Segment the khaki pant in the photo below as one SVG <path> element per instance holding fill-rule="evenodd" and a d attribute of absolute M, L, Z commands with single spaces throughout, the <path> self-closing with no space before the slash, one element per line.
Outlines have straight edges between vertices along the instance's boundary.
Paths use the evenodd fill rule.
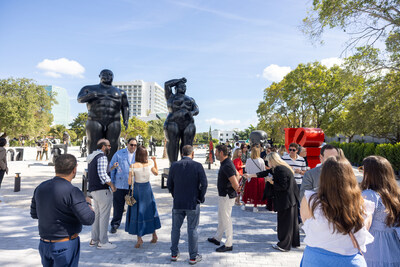
<path fill-rule="evenodd" d="M 108 189 L 99 190 L 90 192 L 90 193 L 93 198 L 94 202 L 95 220 L 92 226 L 91 236 L 92 240 L 96 241 L 100 241 L 100 243 L 104 244 L 109 242 L 108 239 L 108 228 L 113 197 L 112 196 L 112 192 Z"/>
<path fill-rule="evenodd" d="M 233 238 L 233 228 L 231 216 L 232 210 L 232 208 L 235 202 L 235 198 L 230 199 L 228 195 L 224 197 L 219 196 L 218 207 L 218 226 L 217 231 L 215 235 L 215 239 L 219 241 L 221 241 L 224 231 L 225 233 L 226 239 L 225 246 L 228 247 L 232 246 Z"/>

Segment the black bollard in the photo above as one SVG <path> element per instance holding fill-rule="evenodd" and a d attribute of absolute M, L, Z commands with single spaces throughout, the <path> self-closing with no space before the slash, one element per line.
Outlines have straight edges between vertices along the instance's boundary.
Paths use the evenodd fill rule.
<path fill-rule="evenodd" d="M 21 180 L 20 173 L 16 173 L 14 184 L 14 192 L 19 192 L 20 190 L 21 184 Z"/>
<path fill-rule="evenodd" d="M 82 192 L 83 192 L 85 197 L 87 196 L 88 184 L 88 173 L 86 168 L 85 171 L 82 177 Z"/>

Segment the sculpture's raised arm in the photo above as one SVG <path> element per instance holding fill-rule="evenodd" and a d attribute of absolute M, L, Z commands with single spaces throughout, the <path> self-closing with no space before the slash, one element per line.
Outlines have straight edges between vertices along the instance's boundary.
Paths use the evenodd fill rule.
<path fill-rule="evenodd" d="M 165 93 L 165 97 L 167 101 L 172 94 L 172 88 L 173 87 L 182 82 L 185 83 L 187 82 L 186 78 L 182 77 L 184 78 L 178 79 L 173 79 L 165 82 L 164 87 Z"/>

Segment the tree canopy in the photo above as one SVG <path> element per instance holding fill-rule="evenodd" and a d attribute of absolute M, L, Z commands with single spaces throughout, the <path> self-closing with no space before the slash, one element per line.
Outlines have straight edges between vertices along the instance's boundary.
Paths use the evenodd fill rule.
<path fill-rule="evenodd" d="M 373 58 L 375 63 L 369 66 L 378 70 L 383 69 L 400 70 L 400 4 L 398 0 L 359 0 L 355 1 L 341 0 L 314 0 L 308 15 L 303 21 L 303 32 L 307 35 L 314 41 L 318 40 L 322 42 L 322 34 L 326 28 L 340 28 L 349 34 L 349 39 L 345 51 L 355 49 L 358 51 L 356 53 L 359 58 L 359 63 L 371 62 Z M 385 47 L 384 51 L 377 50 L 377 43 L 384 43 Z M 377 54 L 373 56 L 374 50 Z"/>
<path fill-rule="evenodd" d="M 71 130 L 75 132 L 76 134 L 76 138 L 78 139 L 82 139 L 86 134 L 86 122 L 88 117 L 88 113 L 86 112 L 82 112 L 84 113 L 79 113 L 72 123 L 69 124 Z"/>
<path fill-rule="evenodd" d="M 52 105 L 56 102 L 53 94 L 49 92 L 42 86 L 38 85 L 31 79 L 21 78 L 16 79 L 12 78 L 0 80 L 0 132 L 4 132 L 9 136 L 27 135 L 28 136 L 37 136 L 48 131 L 53 119 L 51 112 Z"/>
<path fill-rule="evenodd" d="M 257 112 L 260 120 L 259 127 L 267 132 L 274 141 L 280 141 L 283 133 L 283 128 L 311 127 L 322 128 L 327 132 L 336 132 L 336 129 L 331 129 L 335 120 L 339 117 L 346 106 L 347 101 L 358 92 L 363 89 L 363 79 L 348 72 L 336 66 L 329 69 L 318 62 L 304 64 L 299 64 L 297 68 L 286 75 L 282 81 L 278 83 L 274 83 L 264 91 L 264 101 L 260 102 Z"/>

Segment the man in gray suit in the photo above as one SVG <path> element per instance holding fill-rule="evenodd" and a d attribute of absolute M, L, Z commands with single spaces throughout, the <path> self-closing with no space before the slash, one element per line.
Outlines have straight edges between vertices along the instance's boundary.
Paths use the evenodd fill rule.
<path fill-rule="evenodd" d="M 338 156 L 338 153 L 337 148 L 331 145 L 327 144 L 322 147 L 320 153 L 320 158 L 321 164 L 318 166 L 308 171 L 304 174 L 300 191 L 300 199 L 302 199 L 304 195 L 305 190 L 309 190 L 316 191 L 319 185 L 319 180 L 321 172 L 322 166 L 322 165 L 327 158 L 334 156 Z"/>

